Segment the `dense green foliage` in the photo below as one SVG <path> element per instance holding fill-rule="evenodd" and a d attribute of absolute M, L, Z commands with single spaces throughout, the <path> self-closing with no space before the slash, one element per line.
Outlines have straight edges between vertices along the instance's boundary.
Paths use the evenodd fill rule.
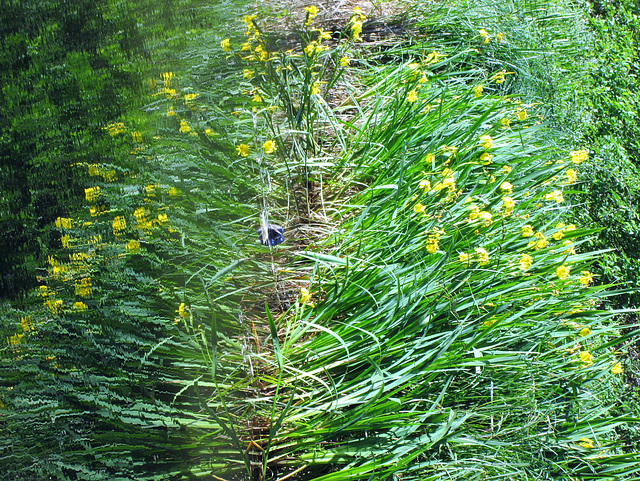
<path fill-rule="evenodd" d="M 616 299 L 614 305 L 621 307 L 638 307 L 640 303 L 638 295 L 640 284 L 640 215 L 638 209 L 640 202 L 640 143 L 640 107 L 638 96 L 640 84 L 638 77 L 640 46 L 640 7 L 636 1 L 597 1 L 592 4 L 590 23 L 593 33 L 592 59 L 589 63 L 589 78 L 582 90 L 582 103 L 590 114 L 589 120 L 584 129 L 585 140 L 594 154 L 583 189 L 584 193 L 577 198 L 585 204 L 576 213 L 576 217 L 599 226 L 602 230 L 594 246 L 615 249 L 605 257 L 600 262 L 602 272 L 608 281 L 631 287 L 633 291 Z"/>
<path fill-rule="evenodd" d="M 3 302 L 0 327 L 7 340 L 0 363 L 0 462 L 8 479 L 213 479 L 222 480 L 634 479 L 639 471 L 637 406 L 623 382 L 631 365 L 625 346 L 638 332 L 629 319 L 623 327 L 612 306 L 628 306 L 637 294 L 612 283 L 633 280 L 636 243 L 619 229 L 635 233 L 635 206 L 611 189 L 617 169 L 630 177 L 634 145 L 633 98 L 636 80 L 608 74 L 607 67 L 621 61 L 632 72 L 634 40 L 613 41 L 611 31 L 632 32 L 634 6 L 624 4 L 613 23 L 613 4 L 595 4 L 593 20 L 567 1 L 416 2 L 405 16 L 376 24 L 357 9 L 340 23 L 319 24 L 315 7 L 299 12 L 305 24 L 287 32 L 268 30 L 292 14 L 265 6 L 239 23 L 237 1 L 213 6 L 197 0 L 75 2 L 11 3 L 2 18 L 2 152 L 0 221 L 7 247 L 1 262 Z M 276 247 L 258 246 L 255 226 L 269 222 L 284 224 L 286 243 Z M 607 55 L 595 56 L 591 38 L 608 47 Z M 624 247 L 627 259 L 610 248 Z"/>

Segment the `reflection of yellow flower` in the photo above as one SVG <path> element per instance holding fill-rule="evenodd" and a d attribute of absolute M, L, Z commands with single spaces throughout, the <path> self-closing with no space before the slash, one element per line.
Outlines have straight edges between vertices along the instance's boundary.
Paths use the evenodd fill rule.
<path fill-rule="evenodd" d="M 614 365 L 610 370 L 612 374 L 621 374 L 623 371 L 623 367 L 620 361 L 614 364 Z"/>
<path fill-rule="evenodd" d="M 122 216 L 118 216 L 113 219 L 112 225 L 114 233 L 116 233 L 126 228 L 126 221 L 124 217 Z"/>
<path fill-rule="evenodd" d="M 407 93 L 407 97 L 406 98 L 409 103 L 412 103 L 416 101 L 417 99 L 418 98 L 415 90 L 412 90 Z"/>
<path fill-rule="evenodd" d="M 556 274 L 559 279 L 564 280 L 569 277 L 570 273 L 570 267 L 565 265 L 560 265 L 556 270 Z"/>
<path fill-rule="evenodd" d="M 593 364 L 593 355 L 588 351 L 581 351 L 579 354 L 579 358 L 585 367 Z"/>
<path fill-rule="evenodd" d="M 96 200 L 99 196 L 101 192 L 101 190 L 99 186 L 95 186 L 97 187 L 86 188 L 85 191 L 85 196 L 87 201 L 91 202 Z"/>
<path fill-rule="evenodd" d="M 276 143 L 272 140 L 268 140 L 264 142 L 263 147 L 265 154 L 270 154 L 276 151 Z"/>
<path fill-rule="evenodd" d="M 80 301 L 76 301 L 72 306 L 72 308 L 77 311 L 84 311 L 88 309 L 88 306 L 84 303 Z"/>
<path fill-rule="evenodd" d="M 230 39 L 228 38 L 221 40 L 221 46 L 223 50 L 224 51 L 226 52 L 231 50 Z"/>
<path fill-rule="evenodd" d="M 133 252 L 139 249 L 140 245 L 139 241 L 137 240 L 131 240 L 127 243 L 126 248 L 129 252 Z"/>
<path fill-rule="evenodd" d="M 249 146 L 245 144 L 241 144 L 236 147 L 236 150 L 239 156 L 243 157 L 247 157 L 249 154 Z"/>

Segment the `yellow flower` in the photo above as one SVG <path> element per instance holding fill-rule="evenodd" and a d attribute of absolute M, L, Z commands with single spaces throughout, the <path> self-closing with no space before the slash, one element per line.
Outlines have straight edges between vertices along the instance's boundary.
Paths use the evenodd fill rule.
<path fill-rule="evenodd" d="M 522 236 L 525 237 L 532 237 L 534 234 L 533 228 L 531 225 L 527 224 L 522 227 Z"/>
<path fill-rule="evenodd" d="M 489 261 L 489 255 L 487 251 L 483 248 L 479 247 L 474 249 L 477 256 L 477 261 L 479 265 L 486 265 Z"/>
<path fill-rule="evenodd" d="M 435 154 L 431 153 L 430 153 L 428 154 L 427 154 L 424 160 L 425 162 L 429 164 L 433 164 L 435 161 Z"/>
<path fill-rule="evenodd" d="M 264 48 L 262 45 L 258 45 L 255 49 L 255 52 L 258 56 L 259 60 L 264 61 L 268 60 L 268 53 Z"/>
<path fill-rule="evenodd" d="M 412 103 L 416 101 L 417 99 L 418 98 L 415 90 L 412 90 L 407 93 L 407 97 L 406 98 L 409 103 Z"/>
<path fill-rule="evenodd" d="M 318 81 L 314 81 L 311 87 L 311 94 L 314 95 L 319 95 L 320 93 L 320 87 L 321 83 Z"/>
<path fill-rule="evenodd" d="M 485 44 L 489 43 L 490 40 L 488 32 L 484 29 L 480 29 L 478 33 L 482 37 Z"/>
<path fill-rule="evenodd" d="M 618 362 L 614 364 L 610 371 L 613 374 L 621 374 L 623 371 L 623 367 L 621 363 L 622 362 Z"/>
<path fill-rule="evenodd" d="M 478 215 L 479 218 L 483 221 L 483 225 L 487 227 L 491 225 L 492 223 L 492 214 L 486 211 L 481 211 Z"/>
<path fill-rule="evenodd" d="M 498 72 L 491 77 L 490 80 L 493 80 L 498 84 L 504 83 L 506 79 L 506 74 L 508 73 L 504 70 L 503 70 L 499 72 Z"/>
<path fill-rule="evenodd" d="M 511 120 L 510 119 L 505 117 L 506 118 L 501 119 L 501 124 L 503 127 L 504 128 L 509 128 L 511 124 Z"/>
<path fill-rule="evenodd" d="M 263 147 L 265 154 L 270 154 L 276 151 L 277 147 L 276 148 L 276 143 L 272 140 L 268 140 L 264 142 Z"/>
<path fill-rule="evenodd" d="M 340 60 L 340 66 L 345 67 L 349 66 L 351 63 L 351 59 L 347 57 L 342 57 Z"/>
<path fill-rule="evenodd" d="M 226 52 L 231 50 L 230 39 L 228 38 L 221 40 L 221 46 L 223 50 L 224 51 Z"/>
<path fill-rule="evenodd" d="M 561 240 L 564 236 L 564 231 L 562 230 L 566 227 L 564 223 L 558 223 L 555 228 L 559 230 L 553 234 L 552 235 L 553 239 L 557 240 L 557 241 Z"/>
<path fill-rule="evenodd" d="M 512 171 L 512 167 L 508 165 L 504 165 L 500 170 L 501 173 L 508 174 Z"/>
<path fill-rule="evenodd" d="M 300 290 L 300 303 L 304 305 L 308 305 L 312 307 L 314 306 L 314 303 L 310 301 L 311 297 L 311 295 L 308 289 L 301 287 Z"/>
<path fill-rule="evenodd" d="M 548 246 L 548 241 L 544 234 L 540 232 L 539 232 L 535 234 L 535 236 L 537 240 L 534 244 L 535 248 L 538 249 L 542 249 Z"/>
<path fill-rule="evenodd" d="M 588 351 L 581 351 L 579 354 L 579 358 L 585 367 L 593 364 L 593 355 Z"/>
<path fill-rule="evenodd" d="M 568 278 L 570 274 L 570 267 L 565 265 L 560 265 L 556 270 L 556 274 L 559 279 L 564 280 Z"/>
<path fill-rule="evenodd" d="M 253 101 L 259 103 L 260 103 L 264 100 L 263 99 L 260 95 L 261 94 L 255 94 L 252 98 Z"/>
<path fill-rule="evenodd" d="M 498 42 L 502 42 L 504 38 L 504 34 L 503 33 L 499 33 L 496 37 Z"/>
<path fill-rule="evenodd" d="M 180 122 L 180 126 L 179 131 L 182 133 L 187 133 L 191 131 L 191 129 L 187 122 L 185 120 L 181 120 Z"/>
<path fill-rule="evenodd" d="M 474 97 L 476 98 L 478 98 L 482 95 L 483 91 L 483 85 L 481 84 L 477 85 L 473 88 Z"/>
<path fill-rule="evenodd" d="M 533 261 L 532 257 L 526 254 L 524 254 L 521 258 L 519 262 L 519 269 L 523 271 L 524 272 L 528 270 L 532 265 Z"/>
<path fill-rule="evenodd" d="M 585 149 L 580 149 L 582 150 L 572 151 L 570 153 L 571 162 L 575 164 L 579 164 L 588 158 L 589 152 L 589 151 Z"/>
<path fill-rule="evenodd" d="M 168 222 L 168 218 L 167 214 L 159 214 L 157 218 L 158 222 L 161 224 L 167 223 Z"/>
<path fill-rule="evenodd" d="M 480 145 L 486 150 L 492 148 L 493 144 L 493 140 L 491 136 L 489 135 L 485 135 L 480 137 Z"/>
<path fill-rule="evenodd" d="M 414 205 L 413 209 L 415 213 L 421 213 L 425 211 L 426 207 L 426 206 L 420 203 L 418 203 Z"/>
<path fill-rule="evenodd" d="M 581 271 L 581 276 L 579 280 L 582 287 L 588 287 L 591 282 L 593 281 L 593 277 L 591 273 L 588 271 Z"/>
<path fill-rule="evenodd" d="M 594 448 L 594 444 L 592 440 L 588 438 L 584 437 L 582 437 L 577 444 L 586 449 L 590 449 Z"/>
<path fill-rule="evenodd" d="M 491 316 L 491 318 L 483 322 L 483 325 L 488 328 L 493 326 L 493 325 L 497 323 L 498 320 L 497 319 L 495 316 Z"/>
<path fill-rule="evenodd" d="M 310 7 L 306 7 L 303 9 L 307 12 L 306 19 L 303 25 L 307 26 L 310 25 L 312 19 L 316 17 L 318 13 L 318 8 L 315 6 L 308 6 Z"/>
<path fill-rule="evenodd" d="M 437 252 L 437 251 L 439 247 L 439 241 L 438 239 L 428 238 L 426 242 L 426 248 L 428 252 L 432 254 Z"/>
<path fill-rule="evenodd" d="M 422 179 L 419 184 L 419 188 L 423 189 L 426 191 L 432 190 L 431 189 L 431 185 L 429 180 L 425 179 Z"/>
<path fill-rule="evenodd" d="M 466 253 L 461 253 L 460 252 L 459 257 L 460 262 L 464 262 L 462 263 L 468 262 L 470 255 Z"/>
<path fill-rule="evenodd" d="M 357 17 L 358 19 L 362 21 L 366 19 L 366 17 L 362 11 L 361 8 L 356 6 L 356 7 L 353 8 L 353 15 Z"/>
<path fill-rule="evenodd" d="M 243 78 L 247 79 L 249 80 L 253 78 L 254 73 L 253 71 L 248 69 L 244 69 L 243 72 Z"/>
<path fill-rule="evenodd" d="M 254 20 L 258 16 L 254 14 L 255 15 L 246 15 L 243 17 L 243 21 L 244 21 L 247 27 L 247 30 L 246 35 L 250 35 L 255 29 Z"/>
<path fill-rule="evenodd" d="M 513 188 L 512 184 L 506 181 L 500 185 L 500 187 L 501 189 L 509 193 L 511 193 Z"/>
<path fill-rule="evenodd" d="M 573 169 L 567 169 L 566 173 L 565 173 L 567 180 L 566 184 L 572 184 L 576 182 L 578 177 L 576 171 Z"/>
<path fill-rule="evenodd" d="M 502 201 L 503 201 L 504 211 L 504 215 L 506 216 L 510 215 L 515 207 L 515 203 L 511 197 L 507 196 L 503 196 Z"/>
<path fill-rule="evenodd" d="M 487 165 L 492 162 L 493 155 L 486 152 L 482 154 L 481 154 L 479 158 L 483 163 L 483 165 Z"/>
<path fill-rule="evenodd" d="M 579 334 L 581 337 L 585 337 L 591 334 L 591 329 L 587 327 L 583 327 L 579 332 Z"/>
<path fill-rule="evenodd" d="M 564 200 L 562 192 L 558 190 L 554 191 L 546 194 L 545 193 L 544 200 L 551 201 L 553 200 L 559 203 L 563 202 Z"/>
<path fill-rule="evenodd" d="M 188 307 L 186 307 L 185 303 L 181 303 L 179 306 L 178 310 L 176 311 L 181 318 L 187 319 L 189 316 L 189 311 Z"/>
<path fill-rule="evenodd" d="M 362 31 L 362 22 L 358 20 L 354 20 L 351 27 L 351 36 L 352 40 L 357 41 L 361 41 L 362 39 L 360 35 Z"/>
<path fill-rule="evenodd" d="M 520 110 L 517 113 L 518 120 L 522 121 L 527 119 L 528 117 L 527 111 L 524 109 Z"/>
<path fill-rule="evenodd" d="M 236 147 L 236 150 L 239 156 L 243 157 L 247 157 L 249 154 L 249 146 L 245 144 L 241 144 Z"/>
<path fill-rule="evenodd" d="M 434 50 L 429 54 L 426 56 L 425 61 L 429 64 L 433 64 L 438 62 L 442 56 L 441 54 Z"/>

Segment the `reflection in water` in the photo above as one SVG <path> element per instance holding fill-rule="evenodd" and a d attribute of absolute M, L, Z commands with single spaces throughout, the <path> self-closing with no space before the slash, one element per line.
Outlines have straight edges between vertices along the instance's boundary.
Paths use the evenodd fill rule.
<path fill-rule="evenodd" d="M 236 384 L 244 378 L 239 318 L 240 303 L 265 268 L 251 259 L 253 250 L 260 250 L 248 227 L 255 218 L 261 191 L 259 170 L 238 160 L 234 145 L 251 134 L 228 113 L 240 105 L 237 83 L 241 66 L 220 50 L 221 26 L 235 19 L 243 1 L 216 3 L 215 9 L 192 0 L 120 2 L 75 0 L 64 2 L 44 1 L 37 4 L 14 2 L 0 12 L 3 54 L 1 62 L 0 219 L 0 295 L 8 301 L 0 319 L 8 344 L 2 373 L 9 390 L 0 394 L 5 436 L 1 442 L 9 474 L 20 472 L 20 479 L 68 478 L 115 479 L 148 479 L 190 472 L 200 475 L 215 466 L 231 479 L 241 479 L 247 457 L 239 447 L 241 435 L 235 426 L 247 413 L 227 411 L 239 393 Z M 273 245 L 282 241 L 282 229 L 274 225 Z"/>

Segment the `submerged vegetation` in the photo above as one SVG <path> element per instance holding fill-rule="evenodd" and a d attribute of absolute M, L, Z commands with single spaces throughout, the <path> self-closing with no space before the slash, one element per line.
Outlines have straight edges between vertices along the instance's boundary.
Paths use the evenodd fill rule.
<path fill-rule="evenodd" d="M 401 16 L 379 21 L 357 6 L 337 25 L 322 21 L 321 7 L 305 7 L 295 33 L 271 28 L 288 14 L 267 9 L 243 16 L 242 32 L 222 36 L 209 26 L 206 11 L 186 0 L 179 5 L 196 11 L 186 34 L 160 12 L 166 32 L 153 31 L 161 72 L 130 60 L 145 76 L 146 91 L 133 106 L 99 119 L 101 143 L 113 145 L 110 158 L 82 155 L 62 168 L 74 173 L 78 198 L 70 209 L 58 201 L 45 229 L 53 240 L 38 268 L 37 287 L 4 309 L 1 325 L 8 341 L 2 363 L 1 421 L 7 434 L 0 444 L 0 456 L 12 479 L 209 479 L 226 480 L 635 479 L 640 469 L 636 442 L 639 409 L 628 392 L 630 356 L 637 331 L 633 315 L 635 287 L 612 273 L 620 263 L 598 224 L 582 224 L 596 190 L 590 190 L 602 146 L 599 135 L 584 123 L 603 118 L 576 89 L 596 71 L 585 14 L 566 2 L 416 2 Z M 257 234 L 282 223 L 285 243 L 275 246 Z M 40 251 L 21 272 L 34 269 Z"/>

